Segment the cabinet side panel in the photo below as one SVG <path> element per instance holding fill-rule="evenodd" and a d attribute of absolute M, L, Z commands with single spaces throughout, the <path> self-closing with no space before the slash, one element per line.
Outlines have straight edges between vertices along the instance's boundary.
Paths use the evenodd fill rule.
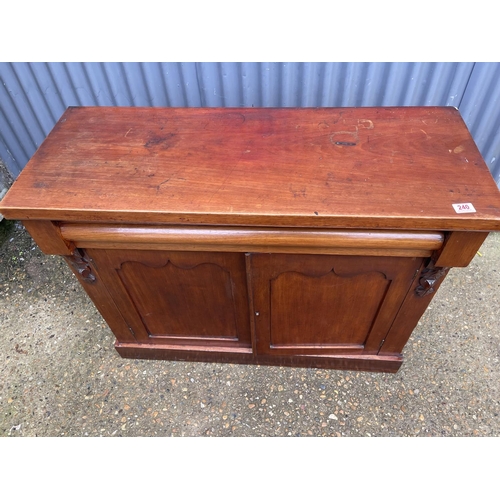
<path fill-rule="evenodd" d="M 94 265 L 92 265 L 92 273 L 95 279 L 91 282 L 87 281 L 75 268 L 71 257 L 64 257 L 64 258 L 82 286 L 114 334 L 118 341 L 122 342 L 133 343 L 138 342 L 120 313 L 100 276 L 98 271 Z"/>
<path fill-rule="evenodd" d="M 433 258 L 437 267 L 467 267 L 474 257 L 489 233 L 487 232 L 474 232 L 454 231 L 448 235 L 442 248 L 438 250 Z"/>
<path fill-rule="evenodd" d="M 449 270 L 445 268 L 443 271 L 442 278 L 437 281 L 433 285 L 434 292 L 420 297 L 415 291 L 418 286 L 421 275 L 417 275 L 396 317 L 382 346 L 378 353 L 382 355 L 391 355 L 401 353 L 419 320 L 426 310 L 428 306 Z"/>
<path fill-rule="evenodd" d="M 67 255 L 71 255 L 74 248 L 74 245 L 64 240 L 59 227 L 51 221 L 43 220 L 23 220 L 22 222 L 27 231 L 28 231 L 39 247 L 45 254 Z"/>

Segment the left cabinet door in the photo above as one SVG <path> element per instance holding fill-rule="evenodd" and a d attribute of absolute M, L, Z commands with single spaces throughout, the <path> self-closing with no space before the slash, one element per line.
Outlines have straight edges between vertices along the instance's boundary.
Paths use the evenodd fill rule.
<path fill-rule="evenodd" d="M 251 349 L 251 340 L 247 286 L 244 255 L 240 253 L 172 251 L 85 249 L 114 301 L 138 343 L 159 344 L 176 348 L 193 346 L 193 350 L 247 351 Z"/>

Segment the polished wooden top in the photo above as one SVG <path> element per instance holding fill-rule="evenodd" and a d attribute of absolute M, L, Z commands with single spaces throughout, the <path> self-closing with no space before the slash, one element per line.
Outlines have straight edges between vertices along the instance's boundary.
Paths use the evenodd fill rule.
<path fill-rule="evenodd" d="M 8 218 L 116 222 L 253 225 L 272 226 L 462 230 L 500 230 L 500 193 L 458 111 L 451 107 L 326 108 L 165 108 L 73 107 L 67 110 L 25 168 L 0 205 L 0 211 Z M 476 213 L 456 213 L 452 204 L 472 204 Z"/>

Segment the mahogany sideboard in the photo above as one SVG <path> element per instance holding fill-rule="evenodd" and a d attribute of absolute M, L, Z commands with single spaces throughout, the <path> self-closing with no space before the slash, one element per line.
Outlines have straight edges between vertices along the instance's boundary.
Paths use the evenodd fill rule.
<path fill-rule="evenodd" d="M 500 228 L 500 193 L 457 109 L 450 107 L 330 108 L 279 109 L 267 108 L 154 108 L 74 107 L 68 108 L 1 202 L 0 210 L 6 218 L 21 220 L 44 253 L 62 255 L 116 336 L 116 349 L 122 357 L 227 362 L 396 372 L 407 340 L 450 268 L 467 266 L 488 234 Z"/>

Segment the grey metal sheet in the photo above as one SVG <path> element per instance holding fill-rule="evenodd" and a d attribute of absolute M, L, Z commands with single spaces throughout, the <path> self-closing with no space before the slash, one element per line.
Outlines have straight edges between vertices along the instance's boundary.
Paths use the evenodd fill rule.
<path fill-rule="evenodd" d="M 477 63 L 472 74 L 460 106 L 461 113 L 492 174 L 500 185 L 500 63 Z"/>

